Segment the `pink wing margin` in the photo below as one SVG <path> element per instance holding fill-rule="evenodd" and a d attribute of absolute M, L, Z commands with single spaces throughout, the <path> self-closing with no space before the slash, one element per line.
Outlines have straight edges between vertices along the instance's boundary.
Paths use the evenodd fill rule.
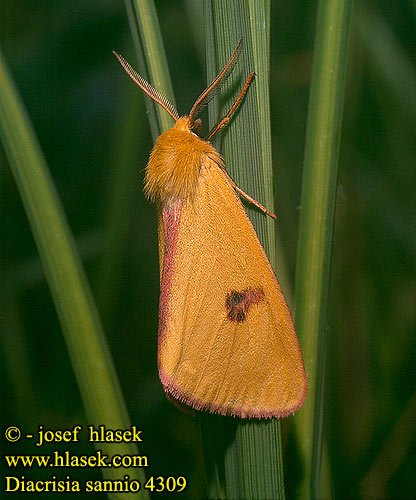
<path fill-rule="evenodd" d="M 176 202 L 162 208 L 162 218 L 164 237 L 164 244 L 162 274 L 160 288 L 159 311 L 158 342 L 160 344 L 165 334 L 167 321 L 168 310 L 167 309 L 171 290 L 173 271 L 174 273 L 174 258 L 176 251 L 178 239 L 178 232 L 182 206 L 182 202 Z"/>

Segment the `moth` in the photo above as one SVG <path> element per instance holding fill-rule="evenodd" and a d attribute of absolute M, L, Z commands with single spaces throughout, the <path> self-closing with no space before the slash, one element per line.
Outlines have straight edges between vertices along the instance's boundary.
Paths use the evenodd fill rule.
<path fill-rule="evenodd" d="M 158 366 L 160 379 L 168 396 L 195 409 L 246 418 L 278 418 L 287 416 L 301 407 L 306 396 L 307 384 L 302 356 L 289 310 L 271 265 L 237 194 L 244 196 L 267 215 L 276 217 L 239 188 L 225 170 L 224 160 L 209 140 L 225 126 L 245 95 L 254 77 L 254 72 L 249 76 L 239 96 L 229 111 L 213 128 L 205 139 L 201 138 L 200 112 L 217 93 L 234 68 L 241 48 L 241 40 L 226 66 L 196 101 L 188 115 L 181 117 L 169 100 L 136 72 L 122 56 L 114 53 L 127 73 L 146 94 L 165 109 L 175 121 L 175 125 L 159 136 L 150 155 L 145 178 L 145 194 L 159 206 L 158 238 L 161 276 L 160 285 L 158 344 Z"/>

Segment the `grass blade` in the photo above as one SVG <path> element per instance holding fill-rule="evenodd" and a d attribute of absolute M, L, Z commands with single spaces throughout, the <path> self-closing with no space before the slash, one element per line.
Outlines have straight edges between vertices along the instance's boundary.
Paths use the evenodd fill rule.
<path fill-rule="evenodd" d="M 0 131 L 5 150 L 25 208 L 43 265 L 62 328 L 89 422 L 95 426 L 104 425 L 112 429 L 124 429 L 130 426 L 129 419 L 92 295 L 79 259 L 74 240 L 70 231 L 54 185 L 41 150 L 30 122 L 11 79 L 3 57 L 0 51 Z M 100 443 L 99 448 L 109 456 L 116 454 L 137 454 L 137 447 L 130 444 L 112 444 Z M 122 478 L 126 471 L 106 467 L 103 471 L 104 476 L 111 479 Z M 145 478 L 140 469 L 129 469 L 129 476 L 140 481 Z M 129 498 L 130 496 L 123 493 L 122 498 Z"/>
<path fill-rule="evenodd" d="M 173 104 L 175 105 L 174 96 L 165 52 L 155 6 L 153 0 L 125 0 L 126 7 L 129 20 L 130 28 L 135 45 L 136 53 L 139 64 L 139 73 L 145 78 Z M 150 123 L 152 135 L 154 140 L 159 136 L 161 132 L 173 126 L 174 122 L 173 120 L 164 109 L 149 98 L 146 98 L 146 106 L 150 115 Z"/>
<path fill-rule="evenodd" d="M 339 149 L 351 9 L 352 0 L 341 0 L 337 2 L 320 1 L 315 44 L 315 55 L 310 96 L 302 185 L 300 226 L 299 233 L 296 278 L 296 304 L 295 327 L 302 341 L 305 366 L 309 384 L 308 396 L 296 422 L 299 427 L 298 435 L 305 467 L 305 477 L 302 489 L 302 498 L 320 498 L 319 484 L 322 438 L 322 414 L 326 336 L 326 310 L 328 291 L 335 203 L 338 157 Z"/>
<path fill-rule="evenodd" d="M 244 4 L 214 0 L 205 2 L 208 81 L 212 80 L 225 63 L 242 36 L 243 48 L 239 63 L 221 93 L 229 97 L 221 102 L 222 111 L 228 109 L 235 96 L 235 92 L 252 70 L 256 72 L 256 79 L 229 128 L 224 131 L 220 150 L 226 161 L 227 169 L 240 187 L 268 208 L 273 211 L 272 163 L 271 149 L 269 97 L 268 91 L 269 77 L 268 45 L 269 41 L 269 3 L 254 0 Z M 216 463 L 210 468 L 217 471 L 217 482 L 223 478 L 225 484 L 210 485 L 210 491 L 224 491 L 227 498 L 284 498 L 280 435 L 280 424 L 277 420 L 257 421 L 226 420 L 222 428 L 215 417 L 205 416 L 211 422 L 204 434 L 204 440 L 208 442 L 222 433 L 224 442 L 232 441 L 226 449 L 220 450 L 215 457 L 209 457 Z M 246 208 L 271 261 L 275 267 L 274 222 L 246 204 Z M 210 127 L 218 119 L 219 111 L 214 105 L 210 110 Z"/>

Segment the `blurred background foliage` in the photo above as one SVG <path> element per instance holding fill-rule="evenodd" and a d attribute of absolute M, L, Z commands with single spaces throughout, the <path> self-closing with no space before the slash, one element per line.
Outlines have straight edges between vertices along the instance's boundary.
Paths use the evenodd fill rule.
<path fill-rule="evenodd" d="M 356 2 L 353 16 L 341 151 L 329 312 L 325 425 L 327 448 L 325 457 L 335 498 L 416 498 L 415 468 L 416 460 L 416 405 L 415 382 L 416 284 L 416 140 L 416 4 L 408 0 Z M 145 165 L 152 145 L 141 92 L 131 84 L 110 51 L 116 49 L 135 65 L 134 53 L 123 2 L 117 0 L 80 2 L 3 0 L 0 9 L 0 40 L 2 49 L 32 120 L 65 209 L 95 295 L 133 424 L 144 430 L 140 452 L 149 456 L 149 474 L 186 475 L 189 481 L 188 498 L 200 496 L 204 479 L 199 430 L 193 417 L 183 414 L 167 402 L 157 376 L 156 347 L 159 274 L 157 255 L 156 209 L 146 201 L 141 191 Z M 34 432 L 40 423 L 46 428 L 69 428 L 87 423 L 58 322 L 27 220 L 5 157 L 0 148 L 1 180 L 1 301 L 1 425 L 18 425 L 25 432 Z M 305 129 L 317 3 L 280 0 L 272 3 L 271 40 L 271 100 L 277 222 L 293 284 Z M 187 112 L 205 85 L 203 25 L 199 1 L 156 1 L 179 112 Z M 301 468 L 288 441 L 285 457 L 287 496 L 291 499 Z M 58 447 L 30 448 L 26 442 L 11 446 L 2 441 L 3 453 L 46 453 Z M 50 478 L 50 470 L 21 470 L 27 479 Z M 100 471 L 66 471 L 76 479 L 100 478 Z M 73 453 L 93 453 L 88 442 L 71 445 Z M 285 436 L 290 427 L 291 417 L 284 422 Z"/>

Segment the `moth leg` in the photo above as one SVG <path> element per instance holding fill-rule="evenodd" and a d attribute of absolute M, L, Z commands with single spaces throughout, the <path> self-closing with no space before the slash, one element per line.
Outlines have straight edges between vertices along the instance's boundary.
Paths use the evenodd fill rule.
<path fill-rule="evenodd" d="M 235 190 L 246 199 L 255 206 L 261 211 L 270 217 L 277 220 L 277 216 L 268 210 L 256 200 L 249 195 L 240 188 L 238 186 L 229 174 L 225 169 L 224 167 L 221 167 L 227 178 Z"/>

